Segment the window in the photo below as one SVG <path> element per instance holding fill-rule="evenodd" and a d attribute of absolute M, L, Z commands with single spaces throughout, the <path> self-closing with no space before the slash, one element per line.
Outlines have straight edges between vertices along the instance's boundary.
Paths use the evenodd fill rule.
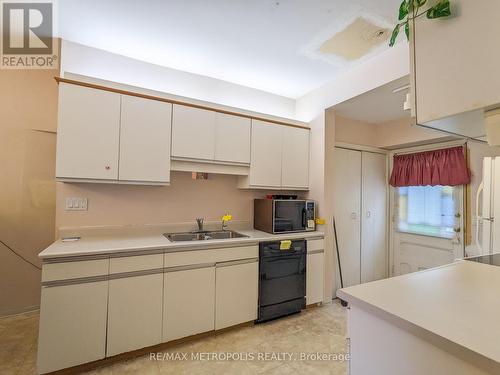
<path fill-rule="evenodd" d="M 460 187 L 442 186 L 411 186 L 409 187 L 400 187 L 395 189 L 397 209 L 397 229 L 402 232 L 447 238 L 453 238 L 455 234 L 454 229 L 457 219 L 456 214 L 460 212 L 459 205 L 459 193 Z"/>

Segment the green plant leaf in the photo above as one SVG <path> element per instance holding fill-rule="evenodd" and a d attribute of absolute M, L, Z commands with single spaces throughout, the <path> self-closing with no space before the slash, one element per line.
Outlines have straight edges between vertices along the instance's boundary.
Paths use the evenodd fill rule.
<path fill-rule="evenodd" d="M 407 16 L 409 11 L 408 7 L 408 3 L 407 0 L 403 0 L 401 4 L 400 3 L 399 14 L 398 20 L 402 20 Z"/>
<path fill-rule="evenodd" d="M 418 7 L 422 7 L 427 1 L 428 0 L 414 0 L 416 6 Z"/>
<path fill-rule="evenodd" d="M 408 13 L 412 13 L 414 8 L 414 0 L 406 0 L 407 5 Z"/>
<path fill-rule="evenodd" d="M 408 42 L 409 40 L 409 35 L 410 31 L 409 27 L 409 23 L 410 22 L 406 21 L 405 26 L 405 32 Z"/>
<path fill-rule="evenodd" d="M 396 41 L 397 36 L 398 36 L 401 25 L 402 24 L 397 24 L 393 31 L 391 36 L 389 45 L 390 47 L 394 46 L 394 45 Z"/>
<path fill-rule="evenodd" d="M 449 0 L 440 0 L 439 2 L 432 7 L 427 11 L 426 15 L 428 19 L 432 19 L 450 16 L 451 14 L 450 4 Z"/>

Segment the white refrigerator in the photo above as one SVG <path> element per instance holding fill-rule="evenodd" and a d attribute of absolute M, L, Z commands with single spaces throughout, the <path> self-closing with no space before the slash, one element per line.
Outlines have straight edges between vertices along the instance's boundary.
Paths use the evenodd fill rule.
<path fill-rule="evenodd" d="M 497 252 L 500 252 L 500 157 L 485 157 L 483 160 L 483 178 L 476 194 L 476 213 L 475 211 L 476 225 L 475 238 L 476 248 L 468 254 L 469 256 L 476 255 L 485 255 Z"/>

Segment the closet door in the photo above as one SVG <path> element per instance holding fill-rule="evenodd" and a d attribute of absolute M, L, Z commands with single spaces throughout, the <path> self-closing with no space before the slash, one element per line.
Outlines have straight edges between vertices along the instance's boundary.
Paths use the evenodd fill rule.
<path fill-rule="evenodd" d="M 386 159 L 385 155 L 367 152 L 362 152 L 362 186 L 361 253 L 361 281 L 362 283 L 381 279 L 387 277 L 387 228 Z"/>
<path fill-rule="evenodd" d="M 335 148 L 334 173 L 334 212 L 336 224 L 337 234 L 344 285 L 344 287 L 355 285 L 360 283 L 361 226 L 360 218 L 361 202 L 361 152 L 357 151 Z M 337 275 L 337 281 L 336 286 L 340 289 L 340 283 Z M 338 276 L 337 267 L 337 265 L 335 269 Z"/>

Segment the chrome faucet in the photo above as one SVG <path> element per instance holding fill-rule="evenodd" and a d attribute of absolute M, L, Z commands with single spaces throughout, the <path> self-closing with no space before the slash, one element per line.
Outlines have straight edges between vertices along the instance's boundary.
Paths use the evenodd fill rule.
<path fill-rule="evenodd" d="M 203 231 L 204 218 L 196 218 L 196 220 L 198 227 L 198 231 L 201 232 Z"/>
<path fill-rule="evenodd" d="M 232 220 L 232 215 L 227 214 L 223 216 L 221 220 L 222 220 L 222 229 L 223 231 L 228 229 L 227 224 L 227 222 Z"/>
<path fill-rule="evenodd" d="M 222 220 L 222 228 L 220 229 L 224 230 L 222 231 L 227 230 L 228 226 L 227 228 L 227 221 L 223 219 Z"/>

